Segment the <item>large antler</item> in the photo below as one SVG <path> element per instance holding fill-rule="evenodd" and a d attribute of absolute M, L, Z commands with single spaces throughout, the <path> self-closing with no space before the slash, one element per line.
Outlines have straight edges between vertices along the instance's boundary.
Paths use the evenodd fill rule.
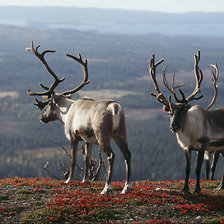
<path fill-rule="evenodd" d="M 195 55 L 195 59 L 194 72 L 196 80 L 196 83 L 195 88 L 191 94 L 186 98 L 185 95 L 181 89 L 179 89 L 180 92 L 182 96 L 182 98 L 181 100 L 175 99 L 178 100 L 176 101 L 180 103 L 184 103 L 186 104 L 193 100 L 198 100 L 202 98 L 203 97 L 202 95 L 198 97 L 194 97 L 200 92 L 200 86 L 203 79 L 203 74 L 201 70 L 198 65 L 200 60 L 200 50 L 199 52 L 198 50 L 197 55 Z"/>
<path fill-rule="evenodd" d="M 175 80 L 174 82 L 175 78 L 175 73 L 173 73 L 172 80 L 172 87 L 170 87 L 166 78 L 166 70 L 168 66 L 166 66 L 163 70 L 163 83 L 165 86 L 171 93 L 176 101 L 176 102 L 180 102 L 180 101 L 177 97 L 174 91 L 176 90 L 174 89 L 180 88 L 184 86 L 184 83 L 179 85 L 175 86 Z"/>
<path fill-rule="evenodd" d="M 156 97 L 157 100 L 161 103 L 166 106 L 169 106 L 169 101 L 167 101 L 167 100 L 161 91 L 160 92 L 159 86 L 156 79 L 156 70 L 157 66 L 161 64 L 164 60 L 165 59 L 160 59 L 159 61 L 155 63 L 155 56 L 153 53 L 151 60 L 150 59 L 149 69 L 152 81 L 153 81 L 154 86 L 157 93 L 153 93 L 151 92 L 150 94 L 155 97 Z"/>
<path fill-rule="evenodd" d="M 31 42 L 31 46 L 30 48 L 26 48 L 27 51 L 31 51 L 34 55 L 38 57 L 40 61 L 41 61 L 47 70 L 51 75 L 54 79 L 54 82 L 49 86 L 51 87 L 47 87 L 41 83 L 40 82 L 40 86 L 46 90 L 45 92 L 31 92 L 30 89 L 28 89 L 27 94 L 30 95 L 47 96 L 47 98 L 50 98 L 52 93 L 54 92 L 54 90 L 60 82 L 64 81 L 65 78 L 59 79 L 55 73 L 54 73 L 45 60 L 44 57 L 46 53 L 53 53 L 56 51 L 52 50 L 46 50 L 41 53 L 38 52 L 38 48 L 41 46 L 39 44 L 35 49 L 33 46 L 33 41 Z M 41 109 L 38 105 L 39 104 L 34 104 L 36 105 Z M 40 100 L 39 102 L 41 102 Z"/>
<path fill-rule="evenodd" d="M 195 61 L 194 70 L 196 81 L 196 85 L 194 90 L 191 95 L 186 98 L 187 102 L 191 101 L 192 100 L 198 100 L 202 98 L 204 96 L 195 97 L 200 91 L 200 86 L 203 79 L 203 74 L 201 70 L 198 65 L 200 60 L 200 50 L 199 52 L 198 50 L 197 55 L 195 55 Z"/>
<path fill-rule="evenodd" d="M 84 60 L 86 61 L 83 61 L 81 56 L 80 53 L 78 58 L 70 54 L 66 54 L 66 56 L 67 56 L 78 62 L 80 64 L 81 64 L 83 71 L 84 76 L 83 80 L 80 85 L 75 88 L 71 90 L 63 92 L 62 94 L 65 95 L 72 94 L 78 91 L 91 81 L 88 80 L 88 72 L 87 63 L 87 59 Z"/>
<path fill-rule="evenodd" d="M 215 89 L 213 98 L 212 99 L 212 100 L 206 109 L 207 110 L 209 110 L 212 106 L 216 100 L 217 96 L 218 89 L 218 85 L 216 83 L 219 76 L 219 72 L 217 64 L 215 65 L 211 64 L 210 66 L 214 68 L 215 70 L 216 71 L 212 71 L 213 77 L 212 82 L 213 80 L 213 85 Z"/>

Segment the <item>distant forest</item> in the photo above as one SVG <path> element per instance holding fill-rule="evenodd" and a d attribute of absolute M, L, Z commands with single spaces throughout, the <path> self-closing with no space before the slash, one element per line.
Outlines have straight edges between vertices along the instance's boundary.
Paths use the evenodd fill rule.
<path fill-rule="evenodd" d="M 28 88 L 34 91 L 38 91 L 42 88 L 38 85 L 41 82 L 47 85 L 52 81 L 36 57 L 24 49 L 30 46 L 31 40 L 36 45 L 40 44 L 40 50 L 51 49 L 56 50 L 56 53 L 48 54 L 46 58 L 53 70 L 61 77 L 66 76 L 66 81 L 56 90 L 60 91 L 72 88 L 78 84 L 82 78 L 82 72 L 79 66 L 64 55 L 68 53 L 76 55 L 81 52 L 82 57 L 88 59 L 89 78 L 91 82 L 83 89 L 88 92 L 94 91 L 104 93 L 105 90 L 120 91 L 121 95 L 114 97 L 125 109 L 136 109 L 140 111 L 144 109 L 161 109 L 161 107 L 149 93 L 154 90 L 148 74 L 148 65 L 151 57 L 154 52 L 157 60 L 164 57 L 165 61 L 158 71 L 158 79 L 160 79 L 162 68 L 168 64 L 167 75 L 169 81 L 172 73 L 176 71 L 176 79 L 177 83 L 185 82 L 184 90 L 187 94 L 193 90 L 195 81 L 193 71 L 194 55 L 199 48 L 201 52 L 200 68 L 204 71 L 205 77 L 201 91 L 204 96 L 200 102 L 203 106 L 207 106 L 213 95 L 213 88 L 211 82 L 211 71 L 209 64 L 218 64 L 220 72 L 218 97 L 215 107 L 223 106 L 224 84 L 223 76 L 224 48 L 223 38 L 215 37 L 165 36 L 157 34 L 132 35 L 110 34 L 100 34 L 93 32 L 84 32 L 66 29 L 24 28 L 15 26 L 0 25 L 0 73 L 1 77 L 0 88 L 0 93 L 11 92 L 18 93 L 15 97 L 8 96 L 0 98 L 0 177 L 21 176 L 48 176 L 43 167 L 48 160 L 50 167 L 54 172 L 58 173 L 57 164 L 58 160 L 62 161 L 68 166 L 69 161 L 63 153 L 47 156 L 40 155 L 38 149 L 50 147 L 60 148 L 58 143 L 67 147 L 68 142 L 64 135 L 63 128 L 58 122 L 46 125 L 40 124 L 38 117 L 40 113 L 33 103 L 34 99 L 26 94 Z M 169 119 L 166 113 L 154 114 L 143 119 L 138 115 L 127 118 L 127 126 L 129 147 L 132 154 L 133 180 L 148 179 L 152 180 L 183 179 L 185 164 L 183 151 L 177 143 L 175 135 L 169 131 Z M 113 180 L 123 180 L 125 175 L 123 157 L 113 142 L 113 147 L 116 155 Z M 223 165 L 222 159 L 220 159 L 216 174 L 216 178 L 220 179 Z M 192 158 L 192 178 L 195 170 L 196 159 Z M 82 157 L 79 153 L 79 164 L 82 164 Z M 37 152 L 27 154 L 27 150 Z M 97 159 L 97 149 L 93 156 Z M 80 96 L 75 94 L 74 99 Z"/>

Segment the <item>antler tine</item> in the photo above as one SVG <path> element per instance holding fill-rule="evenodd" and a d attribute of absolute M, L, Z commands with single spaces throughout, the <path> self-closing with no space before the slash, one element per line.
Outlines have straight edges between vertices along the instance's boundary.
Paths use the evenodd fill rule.
<path fill-rule="evenodd" d="M 35 102 L 37 102 L 33 104 L 36 106 L 41 110 L 43 110 L 43 108 L 52 100 L 40 101 L 39 100 L 35 98 Z"/>
<path fill-rule="evenodd" d="M 211 64 L 210 66 L 214 68 L 215 69 L 215 73 L 213 70 L 212 73 L 213 77 L 212 80 L 214 88 L 215 89 L 214 94 L 212 100 L 206 109 L 207 110 L 208 110 L 212 107 L 216 100 L 217 96 L 218 89 L 218 85 L 216 84 L 219 76 L 219 72 L 217 64 L 215 65 Z"/>
<path fill-rule="evenodd" d="M 166 71 L 168 66 L 166 66 L 163 70 L 163 83 L 168 90 L 170 91 L 173 96 L 174 99 L 178 102 L 184 102 L 182 101 L 186 99 L 185 98 L 182 93 L 184 93 L 179 89 L 183 98 L 181 99 L 183 100 L 179 100 L 176 95 L 174 91 L 176 90 L 174 89 L 180 88 L 184 86 L 184 83 L 180 85 L 175 86 L 175 73 L 173 73 L 172 78 L 172 87 L 170 87 L 166 78 Z"/>
<path fill-rule="evenodd" d="M 174 94 L 174 88 L 173 87 L 174 83 L 174 79 L 175 73 L 173 73 L 172 86 L 172 88 L 170 88 L 168 82 L 166 78 L 166 71 L 168 67 L 167 65 L 163 70 L 163 83 L 168 90 L 173 94 Z"/>
<path fill-rule="evenodd" d="M 48 90 L 49 90 L 49 88 L 41 83 L 40 84 L 40 85 L 43 89 Z"/>
<path fill-rule="evenodd" d="M 198 97 L 194 97 L 200 92 L 200 86 L 203 79 L 203 74 L 201 70 L 198 65 L 200 60 L 200 50 L 199 52 L 198 50 L 197 55 L 195 55 L 195 61 L 194 70 L 196 81 L 196 85 L 194 90 L 191 95 L 186 98 L 186 101 L 189 102 L 193 100 L 198 100 L 202 98 L 203 97 L 202 95 Z"/>
<path fill-rule="evenodd" d="M 79 58 L 74 56 L 70 54 L 66 54 L 66 56 L 67 56 L 78 62 L 82 66 L 83 72 L 84 77 L 82 82 L 81 83 L 80 85 L 75 88 L 71 90 L 63 92 L 62 94 L 65 95 L 72 94 L 79 91 L 82 88 L 90 82 L 88 79 L 88 72 L 87 63 L 87 59 L 84 60 L 86 61 L 83 61 L 81 56 L 79 53 Z"/>
<path fill-rule="evenodd" d="M 151 76 L 152 82 L 153 80 L 154 87 L 157 93 L 153 93 L 151 92 L 150 94 L 155 97 L 156 97 L 157 100 L 161 103 L 167 106 L 169 106 L 169 103 L 161 91 L 160 91 L 158 83 L 156 79 L 156 70 L 157 66 L 161 64 L 164 60 L 165 59 L 160 59 L 159 61 L 155 63 L 155 56 L 156 55 L 152 54 L 152 59 L 151 57 L 149 68 L 149 72 Z"/>
<path fill-rule="evenodd" d="M 41 83 L 40 82 L 41 87 L 42 87 L 48 91 L 42 92 L 31 92 L 29 88 L 27 91 L 27 94 L 30 95 L 36 95 L 41 96 L 46 95 L 49 99 L 54 90 L 60 82 L 64 81 L 65 78 L 59 79 L 55 73 L 52 70 L 47 63 L 44 57 L 46 53 L 53 53 L 56 51 L 52 50 L 45 50 L 41 53 L 38 52 L 40 45 L 37 45 L 35 49 L 33 45 L 33 40 L 31 43 L 31 47 L 30 48 L 26 48 L 27 51 L 31 51 L 34 55 L 38 57 L 39 59 L 43 64 L 47 70 L 54 79 L 54 81 L 50 86 L 49 88 L 45 86 Z"/>

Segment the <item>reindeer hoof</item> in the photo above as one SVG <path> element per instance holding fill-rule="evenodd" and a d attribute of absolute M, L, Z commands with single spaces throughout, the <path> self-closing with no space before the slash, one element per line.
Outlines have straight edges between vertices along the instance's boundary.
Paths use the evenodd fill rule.
<path fill-rule="evenodd" d="M 219 191 L 224 189 L 224 185 L 220 184 L 218 187 L 218 188 L 215 189 L 215 191 Z"/>
<path fill-rule="evenodd" d="M 195 189 L 194 194 L 195 195 L 202 195 L 202 193 L 200 189 Z"/>
<path fill-rule="evenodd" d="M 132 186 L 129 182 L 129 184 L 125 184 L 125 186 L 122 191 L 121 194 L 125 194 L 131 191 L 132 190 Z"/>
<path fill-rule="evenodd" d="M 100 194 L 107 194 L 112 191 L 112 187 L 111 184 L 106 184 L 103 190 Z"/>
<path fill-rule="evenodd" d="M 102 190 L 100 194 L 103 194 L 101 195 L 106 194 L 108 195 L 111 191 L 112 193 L 112 189 L 103 189 L 103 192 Z"/>
<path fill-rule="evenodd" d="M 63 183 L 68 184 L 70 181 L 71 183 L 71 178 L 69 178 Z"/>
<path fill-rule="evenodd" d="M 183 189 L 181 192 L 181 194 L 186 195 L 190 195 L 192 193 L 188 190 Z"/>

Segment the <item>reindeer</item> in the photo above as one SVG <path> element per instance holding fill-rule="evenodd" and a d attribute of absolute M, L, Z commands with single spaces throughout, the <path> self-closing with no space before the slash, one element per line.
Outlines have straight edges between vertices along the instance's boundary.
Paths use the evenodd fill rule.
<path fill-rule="evenodd" d="M 111 181 L 112 175 L 112 171 L 115 155 L 110 146 L 110 140 L 113 138 L 119 147 L 125 159 L 126 169 L 126 180 L 125 185 L 121 193 L 123 194 L 128 192 L 131 187 L 130 179 L 131 175 L 131 152 L 129 152 L 126 134 L 125 119 L 124 113 L 122 107 L 116 101 L 108 99 L 96 100 L 89 98 L 81 98 L 75 101 L 71 99 L 70 95 L 77 92 L 82 88 L 89 83 L 88 76 L 87 59 L 83 62 L 81 55 L 78 58 L 70 54 L 65 55 L 74 60 L 80 64 L 83 70 L 84 78 L 82 82 L 74 89 L 60 93 L 55 92 L 55 88 L 66 78 L 59 79 L 49 66 L 44 57 L 46 53 L 53 53 L 53 50 L 46 50 L 41 53 L 38 52 L 39 44 L 35 49 L 32 41 L 31 47 L 26 49 L 27 51 L 31 51 L 43 64 L 54 80 L 50 87 L 47 87 L 40 82 L 40 86 L 46 91 L 42 92 L 32 92 L 28 89 L 27 94 L 31 96 L 43 96 L 47 98 L 46 100 L 42 101 L 35 99 L 35 105 L 41 110 L 48 105 L 48 107 L 40 116 L 40 122 L 47 123 L 52 121 L 59 120 L 64 126 L 65 135 L 70 142 L 71 148 L 71 154 L 70 171 L 69 176 L 65 182 L 68 183 L 72 180 L 77 157 L 78 145 L 79 141 L 84 141 L 86 145 L 86 155 L 83 181 L 86 181 L 88 168 L 88 163 L 87 163 L 92 145 L 93 144 L 99 145 L 100 148 L 106 155 L 108 163 L 108 168 L 106 182 L 105 186 L 101 194 L 108 193 L 112 188 Z"/>
<path fill-rule="evenodd" d="M 218 86 L 217 86 L 216 82 L 218 78 L 218 69 L 217 65 L 211 65 L 216 71 L 212 71 L 213 75 L 213 83 L 215 91 L 212 101 L 206 109 L 198 105 L 191 106 L 190 102 L 194 100 L 199 100 L 203 96 L 195 97 L 200 92 L 200 88 L 203 78 L 203 74 L 198 65 L 200 58 L 200 52 L 199 50 L 196 56 L 195 54 L 195 61 L 194 70 L 196 81 L 196 85 L 192 93 L 187 98 L 181 88 L 184 85 L 174 86 L 174 80 L 175 74 L 173 74 L 172 87 L 169 86 L 166 77 L 166 66 L 163 70 L 163 82 L 165 86 L 171 93 L 167 101 L 164 95 L 160 90 L 159 86 L 156 79 L 156 68 L 165 60 L 163 59 L 155 63 L 155 55 L 153 54 L 150 61 L 149 70 L 155 89 L 157 93 L 151 93 L 152 96 L 156 98 L 158 102 L 164 105 L 164 110 L 169 113 L 170 121 L 170 130 L 175 133 L 179 144 L 183 149 L 186 157 L 186 175 L 184 187 L 182 191 L 184 193 L 189 193 L 189 187 L 188 183 L 190 171 L 191 151 L 196 150 L 198 154 L 196 173 L 196 182 L 195 193 L 201 193 L 200 182 L 200 173 L 205 151 L 210 152 L 216 151 L 221 153 L 224 156 L 224 107 L 214 110 L 209 110 L 214 103 L 216 99 Z M 175 93 L 175 89 L 179 89 L 182 99 L 180 100 Z M 224 188 L 224 174 L 219 188 L 219 189 Z M 174 103 L 171 102 L 171 94 L 176 102 Z"/>

